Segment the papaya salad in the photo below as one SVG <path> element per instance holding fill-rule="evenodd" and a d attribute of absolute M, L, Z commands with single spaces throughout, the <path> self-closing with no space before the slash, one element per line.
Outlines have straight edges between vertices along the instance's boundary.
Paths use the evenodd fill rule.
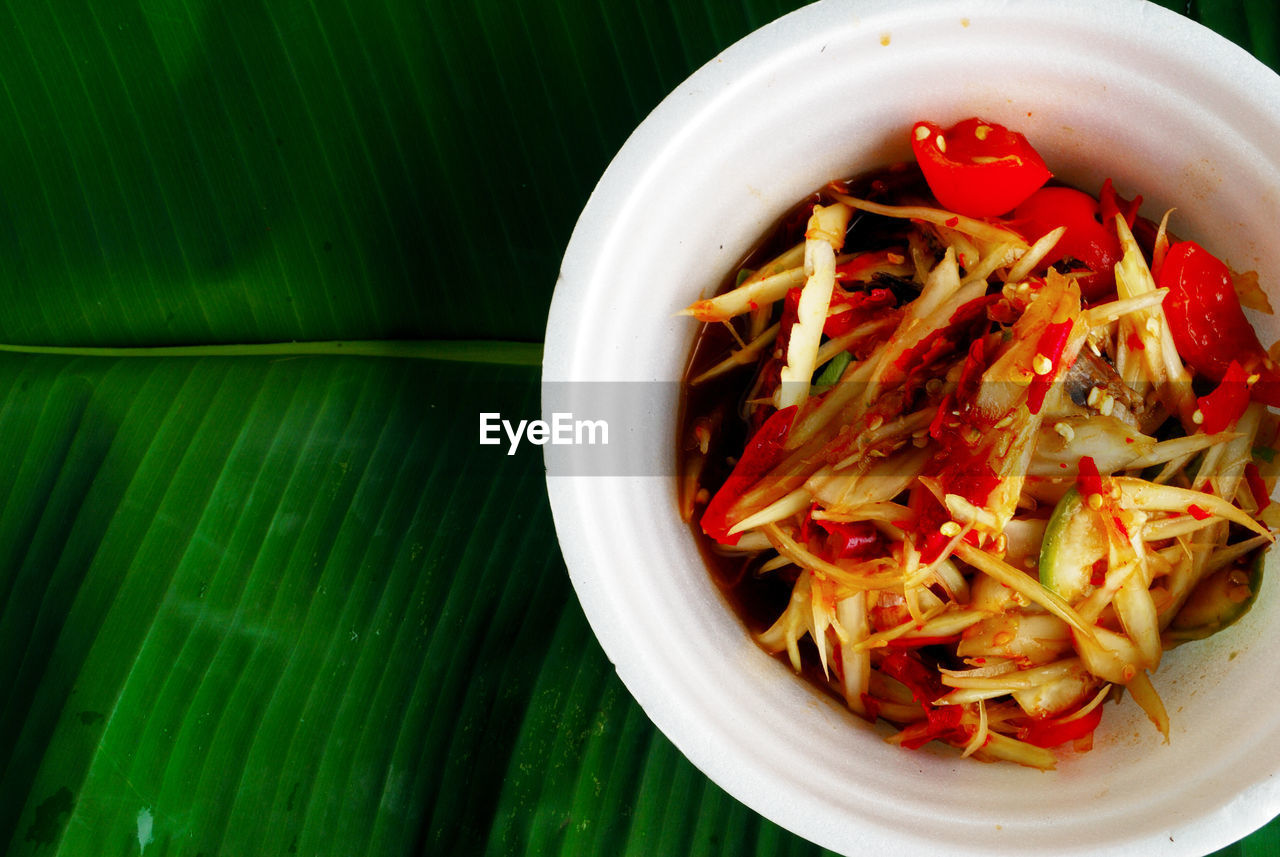
<path fill-rule="evenodd" d="M 913 749 L 937 740 L 964 756 L 1052 769 L 1060 749 L 1088 750 L 1108 702 L 1132 699 L 1168 741 L 1171 721 L 1152 677 L 1170 647 L 1207 636 L 1239 619 L 1258 592 L 1262 552 L 1271 544 L 1277 420 L 1267 406 L 1280 405 L 1280 372 L 1247 319 L 1243 308 L 1271 311 L 1253 273 L 1237 274 L 1197 242 L 1176 237 L 1169 212 L 1158 223 L 1139 216 L 1141 197 L 1126 199 L 1108 179 L 1095 194 L 1059 183 L 1023 134 L 975 117 L 945 129 L 921 120 L 908 129 L 915 161 L 825 186 L 783 219 L 719 293 L 683 310 L 703 325 L 687 372 L 681 422 L 681 512 L 700 534 L 714 574 L 759 642 L 864 718 L 891 724 L 890 742 Z"/>

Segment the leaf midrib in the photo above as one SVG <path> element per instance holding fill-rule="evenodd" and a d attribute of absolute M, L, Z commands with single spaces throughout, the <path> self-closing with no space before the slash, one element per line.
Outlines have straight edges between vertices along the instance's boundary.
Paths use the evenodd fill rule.
<path fill-rule="evenodd" d="M 47 346 L 0 344 L 0 352 L 88 357 L 239 357 L 349 356 L 418 359 L 476 364 L 520 366 L 539 366 L 542 361 L 543 343 L 506 340 L 332 340 L 185 346 L 119 347 Z"/>

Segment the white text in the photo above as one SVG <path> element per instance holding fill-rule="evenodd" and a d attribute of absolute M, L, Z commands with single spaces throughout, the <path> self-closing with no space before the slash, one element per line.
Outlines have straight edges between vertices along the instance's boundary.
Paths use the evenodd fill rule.
<path fill-rule="evenodd" d="M 522 420 L 514 424 L 495 412 L 483 412 L 479 414 L 480 420 L 480 445 L 500 445 L 505 434 L 508 446 L 507 455 L 514 455 L 523 439 L 538 446 L 549 444 L 556 445 L 608 445 L 608 423 L 604 420 L 575 420 L 572 413 L 553 413 L 550 422 L 542 420 Z"/>

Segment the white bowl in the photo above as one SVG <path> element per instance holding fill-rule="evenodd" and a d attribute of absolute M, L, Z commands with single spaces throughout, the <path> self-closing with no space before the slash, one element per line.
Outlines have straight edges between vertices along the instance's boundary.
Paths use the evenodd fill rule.
<path fill-rule="evenodd" d="M 1242 50 L 1177 14 L 1138 0 L 867 2 L 826 0 L 782 18 L 731 47 L 674 91 L 633 134 L 605 173 L 572 235 L 554 297 L 546 338 L 544 410 L 589 415 L 605 390 L 640 390 L 642 404 L 611 425 L 610 444 L 627 462 L 607 475 L 567 475 L 548 450 L 549 493 L 565 560 L 590 624 L 629 690 L 677 747 L 724 789 L 768 818 L 824 846 L 848 854 L 1202 854 L 1240 839 L 1280 812 L 1280 710 L 1271 684 L 1280 640 L 1280 592 L 1271 573 L 1253 610 L 1236 627 L 1168 655 L 1154 679 L 1174 723 L 1166 745 L 1133 703 L 1109 706 L 1092 753 L 1065 755 L 1054 773 L 957 759 L 954 753 L 900 750 L 758 649 L 710 580 L 690 531 L 677 517 L 674 474 L 676 389 L 697 325 L 672 313 L 713 289 L 769 225 L 803 195 L 827 181 L 908 157 L 906 130 L 916 118 L 949 123 L 974 114 L 1025 132 L 1060 178 L 1093 189 L 1110 176 L 1123 194 L 1142 193 L 1148 215 L 1176 206 L 1175 232 L 1200 239 L 1237 269 L 1255 268 L 1270 289 L 1280 282 L 1280 243 L 1272 238 L 1280 196 L 1280 79 Z"/>

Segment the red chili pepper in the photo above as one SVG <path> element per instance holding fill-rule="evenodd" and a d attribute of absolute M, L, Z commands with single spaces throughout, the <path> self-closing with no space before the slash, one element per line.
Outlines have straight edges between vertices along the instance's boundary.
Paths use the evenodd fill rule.
<path fill-rule="evenodd" d="M 916 535 L 916 545 L 920 552 L 922 562 L 931 562 L 939 557 L 950 540 L 940 532 L 940 526 L 951 519 L 950 514 L 931 492 L 918 485 L 910 491 L 908 506 L 915 515 L 910 525 Z"/>
<path fill-rule="evenodd" d="M 1102 493 L 1102 486 L 1101 475 L 1092 456 L 1084 456 L 1079 460 L 1078 469 L 1077 486 L 1079 493 L 1087 499 L 1089 495 Z"/>
<path fill-rule="evenodd" d="M 1014 210 L 1011 225 L 1032 242 L 1058 227 L 1066 227 L 1065 232 L 1042 262 L 1047 267 L 1066 259 L 1075 259 L 1092 272 L 1078 279 L 1082 297 L 1088 301 L 1096 301 L 1115 290 L 1114 266 L 1123 256 L 1112 219 L 1104 217 L 1104 206 L 1089 194 L 1072 188 L 1055 186 L 1038 190 Z"/>
<path fill-rule="evenodd" d="M 1053 366 L 1047 374 L 1034 374 L 1028 389 L 1027 398 L 1028 408 L 1032 414 L 1038 414 L 1048 391 L 1057 372 L 1059 362 L 1073 327 L 1072 321 L 1049 324 L 1041 335 L 1036 347 L 1036 354 L 1045 356 Z"/>
<path fill-rule="evenodd" d="M 1022 134 L 975 117 L 963 121 L 945 130 L 931 122 L 916 122 L 911 131 L 911 145 L 925 179 L 941 206 L 957 213 L 975 217 L 990 217 L 1006 213 L 1016 207 L 1051 177 L 1051 173 L 1040 156 Z"/>
<path fill-rule="evenodd" d="M 1262 477 L 1259 469 L 1255 463 L 1251 462 L 1246 464 L 1244 473 L 1247 484 L 1257 506 L 1257 511 L 1260 512 L 1269 505 L 1271 501 L 1270 494 Z"/>
<path fill-rule="evenodd" d="M 762 399 L 767 399 L 773 396 L 781 382 L 780 375 L 789 346 L 790 335 L 798 318 L 798 305 L 802 289 L 797 287 L 788 291 L 783 300 L 778 334 L 775 340 L 772 355 L 764 363 L 760 371 L 760 379 L 756 394 Z M 764 408 L 757 408 L 752 413 L 749 425 L 751 431 L 758 432 L 763 423 Z"/>
<path fill-rule="evenodd" d="M 1091 568 L 1090 581 L 1091 585 L 1099 587 L 1105 585 L 1107 571 L 1109 570 L 1109 560 L 1105 557 L 1094 562 Z"/>
<path fill-rule="evenodd" d="M 937 559 L 952 538 L 941 534 L 940 527 L 952 519 L 950 513 L 931 491 L 918 483 L 909 492 L 908 507 L 913 514 L 912 528 L 917 535 L 916 545 L 920 551 L 922 562 L 928 563 Z M 983 505 L 1000 482 L 984 457 L 962 459 L 954 455 L 948 465 L 936 474 L 945 492 L 960 495 L 978 507 Z M 964 538 L 971 544 L 978 544 L 978 532 L 970 530 Z"/>
<path fill-rule="evenodd" d="M 798 319 L 798 305 L 802 290 L 801 286 L 788 290 L 784 298 L 778 335 L 775 341 L 775 353 L 781 356 L 785 356 L 788 349 L 791 332 Z"/>
<path fill-rule="evenodd" d="M 905 250 L 900 248 L 893 248 L 877 251 L 870 251 L 859 253 L 836 267 L 836 281 L 853 280 L 864 277 L 867 271 L 892 261 L 901 262 L 905 260 Z"/>
<path fill-rule="evenodd" d="M 989 462 L 985 457 L 975 457 L 965 461 L 957 461 L 954 465 L 944 468 L 939 474 L 939 481 L 946 493 L 959 495 L 976 506 L 984 506 L 992 493 L 1003 481 L 996 475 Z"/>
<path fill-rule="evenodd" d="M 970 300 L 956 309 L 945 326 L 933 329 L 914 346 L 905 350 L 894 362 L 894 368 L 908 374 L 924 371 L 938 358 L 950 356 L 966 342 L 971 342 L 984 334 L 988 320 L 987 309 L 1001 299 L 1000 294 L 983 296 Z"/>
<path fill-rule="evenodd" d="M 872 696 L 868 693 L 863 693 L 859 695 L 867 713 L 867 718 L 874 722 L 879 716 L 882 705 L 881 701 Z"/>
<path fill-rule="evenodd" d="M 944 396 L 928 428 L 928 434 L 933 440 L 938 441 L 942 439 L 947 428 L 948 423 L 952 418 L 951 411 L 956 409 L 955 397 L 953 392 L 948 392 Z"/>
<path fill-rule="evenodd" d="M 965 360 L 962 365 L 955 392 L 956 399 L 962 401 L 971 401 L 976 395 L 981 386 L 982 375 L 987 370 L 987 362 L 985 352 L 985 339 L 977 338 L 970 345 Z"/>
<path fill-rule="evenodd" d="M 838 292 L 833 297 L 830 304 L 833 309 L 838 307 L 843 308 L 827 317 L 823 331 L 829 339 L 841 336 L 868 320 L 870 316 L 880 310 L 896 306 L 897 300 L 892 291 L 888 289 L 879 288 L 866 291 Z"/>
<path fill-rule="evenodd" d="M 740 534 L 728 535 L 732 525 L 729 516 L 742 494 L 769 471 L 782 457 L 784 445 L 798 407 L 794 405 L 777 411 L 765 422 L 748 443 L 729 477 L 710 501 L 701 518 L 701 527 L 706 534 L 721 544 L 734 545 L 740 540 Z"/>
<path fill-rule="evenodd" d="M 1119 196 L 1115 189 L 1111 178 L 1106 178 L 1100 190 L 1099 197 L 1099 206 L 1103 224 L 1108 225 L 1113 224 L 1116 214 L 1122 214 L 1128 226 L 1133 229 L 1143 198 L 1139 195 L 1130 200 L 1126 200 Z"/>
<path fill-rule="evenodd" d="M 1183 360 L 1200 374 L 1215 380 L 1222 380 L 1232 362 L 1237 362 L 1247 375 L 1257 373 L 1262 377 L 1250 389 L 1252 398 L 1269 405 L 1280 405 L 1280 374 L 1259 341 L 1253 328 L 1245 316 L 1235 291 L 1230 271 L 1225 264 L 1193 241 L 1181 241 L 1170 246 L 1159 274 L 1158 286 L 1170 289 L 1163 304 L 1174 342 Z"/>
<path fill-rule="evenodd" d="M 910 749 L 918 749 L 933 740 L 940 740 L 954 744 L 968 740 L 969 732 L 962 727 L 963 707 L 958 705 L 945 705 L 936 707 L 926 707 L 926 720 L 910 724 L 901 731 L 899 742 L 901 746 Z"/>
<path fill-rule="evenodd" d="M 910 690 L 914 700 L 927 708 L 946 691 L 937 672 L 929 668 L 919 659 L 919 655 L 909 650 L 897 649 L 887 653 L 880 662 L 879 668 L 882 673 L 900 682 Z"/>
<path fill-rule="evenodd" d="M 1246 371 L 1233 359 L 1218 386 L 1210 393 L 1197 399 L 1197 406 L 1204 419 L 1200 427 L 1207 435 L 1229 430 L 1243 414 L 1249 403 L 1249 391 Z"/>
<path fill-rule="evenodd" d="M 1209 512 L 1196 504 L 1192 504 L 1187 507 L 1188 513 L 1196 520 L 1201 521 L 1206 520 L 1211 516 Z"/>
<path fill-rule="evenodd" d="M 1018 735 L 1019 739 L 1036 746 L 1047 748 L 1057 746 L 1092 733 L 1100 723 L 1102 715 L 1102 707 L 1098 705 L 1084 715 L 1076 717 L 1068 715 L 1062 717 L 1034 720 L 1028 725 L 1019 730 Z"/>

